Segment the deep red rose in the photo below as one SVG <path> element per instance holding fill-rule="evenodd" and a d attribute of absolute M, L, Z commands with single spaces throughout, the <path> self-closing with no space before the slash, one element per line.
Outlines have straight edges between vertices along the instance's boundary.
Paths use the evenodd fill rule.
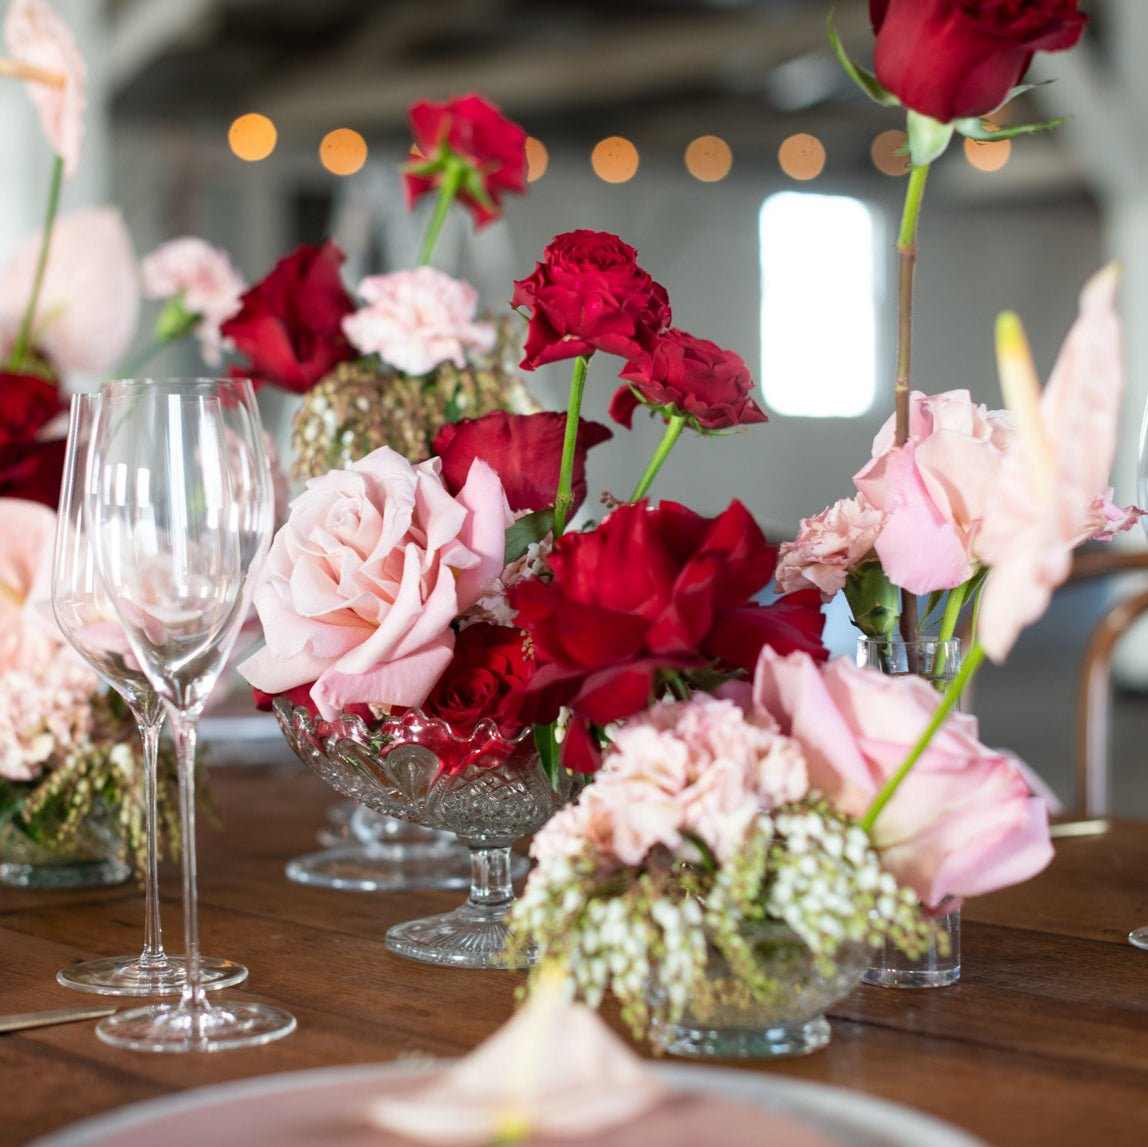
<path fill-rule="evenodd" d="M 657 337 L 671 323 L 671 308 L 666 290 L 638 265 L 636 250 L 611 233 L 579 230 L 557 236 L 545 249 L 543 259 L 529 277 L 515 282 L 512 306 L 532 309 L 522 369 L 532 370 L 545 363 L 591 355 L 596 349 L 630 359 L 652 348 Z"/>
<path fill-rule="evenodd" d="M 51 420 L 63 411 L 64 406 L 59 388 L 55 383 L 35 375 L 0 372 L 0 496 L 37 501 L 54 509 L 58 506 L 66 447 L 65 439 L 38 440 L 37 436 Z"/>
<path fill-rule="evenodd" d="M 477 95 L 471 94 L 439 104 L 423 101 L 410 106 L 409 120 L 414 143 L 410 162 L 404 172 L 408 207 L 412 207 L 421 197 L 439 186 L 450 155 L 462 160 L 471 168 L 456 196 L 470 209 L 476 225 L 480 228 L 501 215 L 501 196 L 505 193 L 525 194 L 527 169 L 526 148 L 527 134 L 522 127 L 505 117 L 497 107 Z"/>
<path fill-rule="evenodd" d="M 769 645 L 784 654 L 799 650 L 823 659 L 821 602 L 817 592 L 791 595 L 765 607 L 751 600 L 772 580 L 778 554 L 740 501 L 710 520 L 674 502 L 651 509 L 643 502 L 617 508 L 593 532 L 563 535 L 549 559 L 554 579 L 522 581 L 510 591 L 517 622 L 531 637 L 538 667 L 526 690 L 523 718 L 537 722 L 553 721 L 562 705 L 570 706 L 576 718 L 601 726 L 632 715 L 649 704 L 659 670 L 710 667 L 752 673 L 762 646 Z"/>
<path fill-rule="evenodd" d="M 681 330 L 671 329 L 660 336 L 652 350 L 627 363 L 620 377 L 632 385 L 620 387 L 610 406 L 610 416 L 626 427 L 630 428 L 634 410 L 640 404 L 667 409 L 667 413 L 683 415 L 695 426 L 704 430 L 727 429 L 738 425 L 766 422 L 767 418 L 752 396 L 755 385 L 747 365 L 739 355 L 707 340 L 697 338 Z"/>
<path fill-rule="evenodd" d="M 871 19 L 876 33 L 875 69 L 878 80 L 908 107 L 942 122 L 985 115 L 999 107 L 1025 74 L 1036 51 L 1062 51 L 1077 45 L 1088 18 L 1078 10 L 1078 0 L 870 0 Z"/>
<path fill-rule="evenodd" d="M 520 629 L 487 623 L 470 625 L 458 634 L 451 662 L 423 706 L 426 714 L 446 721 L 457 736 L 469 736 L 479 721 L 487 717 L 495 722 L 503 736 L 512 737 L 520 733 L 524 725 L 520 718 L 525 686 L 534 670 L 534 659 L 526 653 L 526 637 Z"/>
<path fill-rule="evenodd" d="M 39 376 L 20 373 L 0 372 L 0 447 L 32 441 L 42 428 L 65 409 L 58 385 Z"/>
<path fill-rule="evenodd" d="M 258 383 L 269 383 L 296 393 L 305 393 L 337 364 L 355 357 L 355 352 L 343 333 L 342 320 L 356 308 L 343 284 L 339 270 L 345 256 L 330 240 L 321 246 L 303 245 L 276 264 L 271 273 L 245 293 L 241 311 L 221 326 L 221 331 L 248 360 L 248 373 Z"/>
<path fill-rule="evenodd" d="M 462 489 L 474 460 L 479 457 L 489 464 L 500 477 L 511 511 L 533 511 L 553 507 L 556 496 L 567 416 L 556 411 L 524 415 L 495 412 L 482 417 L 444 425 L 435 437 L 434 452 L 442 461 L 442 476 L 449 491 L 455 495 Z M 573 486 L 574 502 L 571 514 L 581 505 L 586 495 L 585 461 L 588 450 L 612 438 L 612 432 L 600 423 L 581 419 L 576 445 Z"/>

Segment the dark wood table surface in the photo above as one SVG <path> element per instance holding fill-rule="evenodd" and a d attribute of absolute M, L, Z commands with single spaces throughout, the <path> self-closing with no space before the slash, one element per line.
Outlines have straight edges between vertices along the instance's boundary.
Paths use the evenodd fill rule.
<path fill-rule="evenodd" d="M 906 993 L 861 987 L 834 1010 L 831 1046 L 808 1059 L 739 1066 L 852 1088 L 931 1112 L 1002 1146 L 1148 1143 L 1148 954 L 1128 946 L 1126 932 L 1148 921 L 1148 825 L 1122 823 L 1106 836 L 1059 841 L 1057 858 L 1047 873 L 1025 885 L 965 906 L 962 982 L 952 989 Z M 411 1053 L 453 1056 L 473 1048 L 509 1017 L 520 974 L 432 968 L 396 958 L 381 943 L 388 925 L 456 904 L 457 894 L 355 894 L 297 887 L 283 877 L 285 860 L 315 848 L 315 834 L 335 796 L 309 773 L 281 767 L 215 769 L 212 783 L 225 825 L 201 833 L 202 930 L 206 950 L 248 964 L 251 979 L 236 995 L 279 1003 L 299 1017 L 297 1033 L 259 1049 L 206 1056 L 156 1056 L 114 1050 L 99 1043 L 89 1022 L 0 1037 L 0 1144 L 18 1144 L 80 1118 L 173 1091 L 281 1071 L 388 1060 Z M 130 952 L 141 939 L 142 903 L 132 885 L 111 889 L 50 893 L 0 889 L 0 1012 L 58 1008 L 97 1001 L 56 986 L 56 968 L 80 958 Z M 178 949 L 178 909 L 174 881 L 164 889 L 169 938 Z"/>

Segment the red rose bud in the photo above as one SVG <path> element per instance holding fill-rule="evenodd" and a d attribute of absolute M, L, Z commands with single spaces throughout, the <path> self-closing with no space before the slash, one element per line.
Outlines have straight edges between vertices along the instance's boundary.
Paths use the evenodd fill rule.
<path fill-rule="evenodd" d="M 1026 73 L 1035 51 L 1063 51 L 1077 45 L 1088 17 L 1078 10 L 1078 0 L 870 0 L 871 19 L 876 33 L 875 68 L 878 81 L 901 100 L 905 106 L 941 122 L 986 115 L 1000 106 Z"/>
<path fill-rule="evenodd" d="M 449 492 L 455 495 L 463 488 L 474 459 L 480 458 L 489 464 L 500 477 L 511 511 L 535 511 L 553 507 L 557 490 L 566 422 L 566 414 L 551 412 L 524 415 L 495 412 L 483 417 L 444 425 L 434 439 L 434 453 L 442 460 L 442 476 Z M 576 447 L 573 484 L 574 510 L 584 501 L 587 492 L 585 465 L 587 450 L 612 438 L 612 432 L 600 423 L 580 419 Z"/>
<path fill-rule="evenodd" d="M 554 719 L 562 705 L 570 706 L 576 717 L 601 725 L 633 715 L 649 703 L 660 669 L 714 667 L 751 674 L 761 649 L 767 644 L 784 654 L 799 650 L 824 658 L 820 594 L 793 594 L 765 607 L 752 601 L 772 580 L 778 554 L 741 503 L 736 501 L 722 514 L 710 520 L 674 502 L 651 509 L 643 502 L 617 508 L 593 532 L 563 535 L 550 557 L 552 581 L 524 580 L 510 591 L 517 622 L 531 637 L 538 667 L 526 688 L 523 718 L 541 723 Z"/>
<path fill-rule="evenodd" d="M 755 385 L 747 365 L 738 354 L 674 328 L 661 335 L 652 350 L 627 363 L 620 377 L 630 383 L 615 394 L 610 410 L 611 417 L 629 429 L 635 408 L 641 404 L 660 409 L 667 415 L 684 416 L 696 429 L 719 430 L 741 425 L 765 422 L 767 418 L 752 396 Z"/>
<path fill-rule="evenodd" d="M 355 310 L 355 304 L 343 285 L 339 269 L 345 257 L 336 245 L 329 241 L 320 246 L 302 245 L 276 265 L 270 273 L 243 296 L 241 311 L 221 326 L 221 332 L 248 361 L 247 371 L 256 383 L 268 383 L 296 393 L 304 393 L 337 365 L 356 356 L 342 329 L 343 319 Z"/>
<path fill-rule="evenodd" d="M 578 230 L 557 236 L 546 248 L 542 260 L 530 276 L 514 283 L 513 307 L 530 307 L 531 313 L 522 369 L 532 370 L 547 363 L 591 354 L 597 350 L 631 359 L 652 348 L 658 335 L 672 322 L 668 292 L 637 264 L 637 251 L 612 233 Z"/>
<path fill-rule="evenodd" d="M 64 406 L 58 385 L 37 375 L 0 372 L 0 497 L 17 498 L 38 502 L 55 509 L 58 505 L 66 446 L 64 438 L 41 440 L 37 437 L 52 419 L 63 411 Z"/>
<path fill-rule="evenodd" d="M 410 106 L 409 120 L 414 142 L 411 159 L 404 172 L 408 207 L 413 207 L 422 196 L 438 188 L 448 167 L 453 163 L 462 162 L 466 168 L 457 198 L 469 208 L 478 228 L 501 216 L 501 198 L 504 193 L 524 194 L 526 190 L 526 132 L 522 127 L 505 117 L 498 108 L 477 95 L 472 94 L 439 104 L 423 101 Z"/>

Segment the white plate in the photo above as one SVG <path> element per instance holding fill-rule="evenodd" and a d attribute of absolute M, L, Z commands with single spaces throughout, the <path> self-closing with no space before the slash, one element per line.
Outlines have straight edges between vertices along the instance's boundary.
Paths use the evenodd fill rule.
<path fill-rule="evenodd" d="M 847 1147 L 985 1147 L 985 1143 L 954 1127 L 917 1111 L 842 1088 L 753 1072 L 707 1067 L 657 1064 L 651 1068 L 676 1090 L 705 1092 L 796 1117 Z M 190 1091 L 133 1105 L 72 1125 L 27 1147 L 114 1147 L 122 1134 L 133 1133 L 137 1138 L 154 1120 L 177 1117 L 190 1129 L 206 1109 L 230 1101 L 271 1100 L 289 1094 L 346 1085 L 361 1086 L 427 1070 L 428 1062 L 317 1069 L 262 1077 Z M 211 1147 L 241 1147 L 239 1143 L 220 1137 L 217 1128 L 212 1127 Z M 253 1147 L 252 1141 L 246 1137 L 242 1147 Z"/>

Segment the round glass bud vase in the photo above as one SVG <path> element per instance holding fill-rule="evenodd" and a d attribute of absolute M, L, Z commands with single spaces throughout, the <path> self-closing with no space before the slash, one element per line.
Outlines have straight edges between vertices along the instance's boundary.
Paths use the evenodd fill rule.
<path fill-rule="evenodd" d="M 56 844 L 35 838 L 23 830 L 18 814 L 0 825 L 0 884 L 32 889 L 55 889 L 112 886 L 125 882 L 131 876 L 131 868 L 123 858 L 123 845 L 110 816 L 102 806 L 97 804 L 65 841 Z"/>
<path fill-rule="evenodd" d="M 960 979 L 960 909 L 958 904 L 936 918 L 937 934 L 927 950 L 916 960 L 909 958 L 890 943 L 875 951 L 863 979 L 863 983 L 888 988 L 931 988 L 951 986 Z M 881 639 L 861 637 L 858 643 L 857 661 L 860 666 L 874 668 L 890 676 L 920 675 L 942 693 L 956 677 L 962 665 L 962 646 L 959 640 L 923 639 L 909 644 L 898 638 Z"/>
<path fill-rule="evenodd" d="M 768 921 L 754 925 L 744 933 L 751 944 L 760 970 L 774 987 L 767 998 L 757 997 L 743 981 L 734 976 L 724 956 L 712 948 L 709 953 L 704 982 L 677 1023 L 667 1024 L 656 1021 L 651 1025 L 651 1041 L 663 1053 L 692 1058 L 767 1059 L 808 1055 L 827 1045 L 832 1033 L 824 1011 L 855 989 L 870 957 L 864 945 L 845 945 L 836 955 L 832 972 L 819 966 L 808 946 L 784 923 Z"/>

